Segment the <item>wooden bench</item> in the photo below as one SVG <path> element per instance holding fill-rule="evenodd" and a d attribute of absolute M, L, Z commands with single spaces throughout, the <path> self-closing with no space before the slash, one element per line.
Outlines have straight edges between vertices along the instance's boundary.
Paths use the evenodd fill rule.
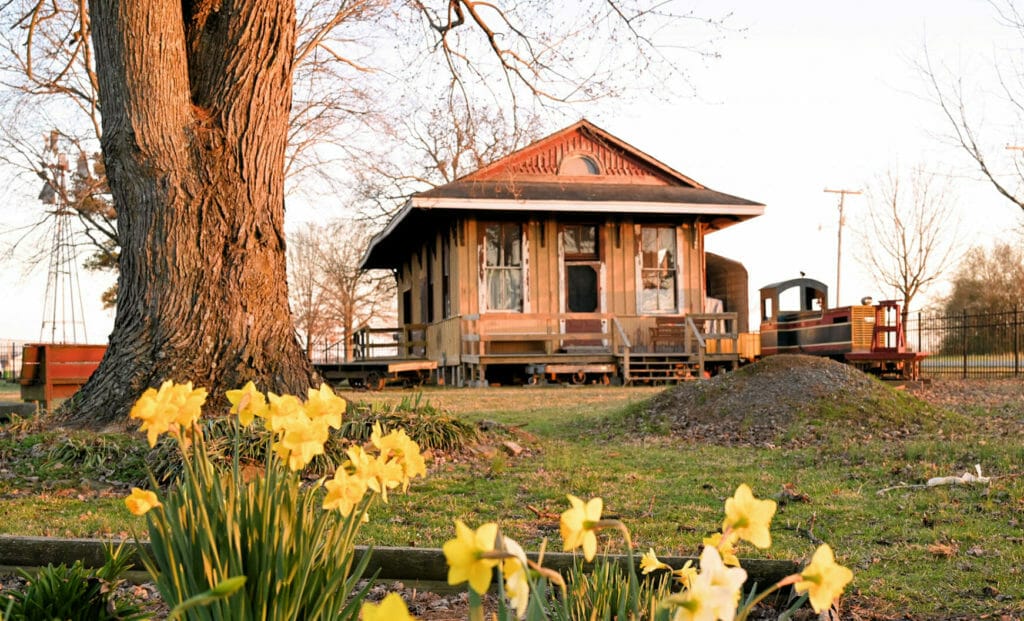
<path fill-rule="evenodd" d="M 683 324 L 660 324 L 653 327 L 649 328 L 649 335 L 653 352 L 658 352 L 659 347 L 664 347 L 671 351 L 684 351 L 686 343 L 688 328 Z"/>

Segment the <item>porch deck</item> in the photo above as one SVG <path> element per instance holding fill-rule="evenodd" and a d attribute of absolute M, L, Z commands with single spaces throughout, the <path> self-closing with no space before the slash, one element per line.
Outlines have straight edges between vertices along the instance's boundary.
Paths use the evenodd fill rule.
<path fill-rule="evenodd" d="M 600 382 L 669 382 L 706 377 L 709 373 L 738 366 L 740 357 L 739 336 L 736 331 L 736 313 L 710 313 L 681 316 L 621 316 L 589 313 L 541 314 L 504 313 L 456 317 L 430 324 L 410 324 L 383 340 L 389 353 L 398 351 L 398 358 L 430 361 L 436 364 L 435 376 L 439 383 L 483 385 L 489 374 L 515 375 L 519 381 L 537 383 L 545 381 Z M 364 335 L 356 340 L 364 346 L 356 348 L 356 363 L 370 361 L 375 350 Z M 386 331 L 374 330 L 377 336 Z"/>

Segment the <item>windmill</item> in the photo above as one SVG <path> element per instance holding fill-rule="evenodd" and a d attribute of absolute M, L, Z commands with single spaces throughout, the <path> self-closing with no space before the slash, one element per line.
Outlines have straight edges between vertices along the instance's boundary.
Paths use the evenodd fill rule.
<path fill-rule="evenodd" d="M 38 197 L 44 204 L 53 206 L 52 215 L 53 226 L 42 322 L 39 341 L 47 343 L 85 343 L 87 339 L 77 261 L 77 254 L 73 226 L 74 209 L 69 205 L 68 184 L 70 175 L 72 190 L 79 181 L 90 179 L 91 175 L 87 155 L 80 153 L 74 173 L 70 171 L 67 154 L 59 147 L 60 132 L 54 130 L 46 138 L 43 153 L 43 167 L 49 172 L 44 177 L 44 185 Z"/>

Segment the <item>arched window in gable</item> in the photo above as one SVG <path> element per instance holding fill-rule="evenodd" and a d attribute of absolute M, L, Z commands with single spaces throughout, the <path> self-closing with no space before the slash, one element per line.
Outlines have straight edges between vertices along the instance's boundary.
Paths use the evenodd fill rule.
<path fill-rule="evenodd" d="M 579 154 L 575 154 L 564 157 L 559 165 L 558 174 L 566 176 L 575 176 L 600 175 L 600 169 L 596 161 L 590 156 Z"/>

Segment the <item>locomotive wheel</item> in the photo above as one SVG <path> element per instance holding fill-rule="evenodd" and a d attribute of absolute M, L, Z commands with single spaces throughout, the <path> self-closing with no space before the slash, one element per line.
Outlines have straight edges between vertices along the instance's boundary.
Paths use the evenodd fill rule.
<path fill-rule="evenodd" d="M 386 382 L 386 378 L 379 372 L 374 371 L 369 373 L 366 379 L 366 385 L 369 390 L 380 390 L 384 389 Z"/>
<path fill-rule="evenodd" d="M 574 373 L 571 379 L 573 384 L 578 385 L 583 385 L 586 381 L 586 373 L 582 371 L 577 371 L 579 372 Z"/>

